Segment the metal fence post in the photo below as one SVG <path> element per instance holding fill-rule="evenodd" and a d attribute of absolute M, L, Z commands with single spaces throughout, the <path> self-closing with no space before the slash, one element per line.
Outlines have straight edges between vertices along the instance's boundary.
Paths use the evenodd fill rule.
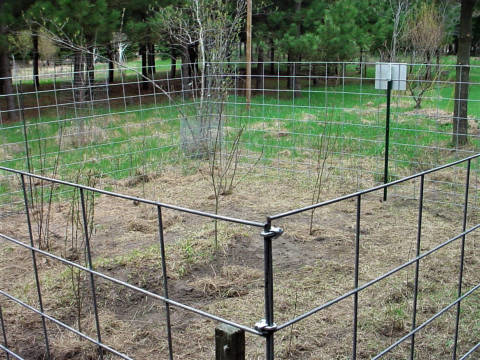
<path fill-rule="evenodd" d="M 24 200 L 24 206 L 26 215 L 30 245 L 32 249 L 31 251 L 33 269 L 38 299 L 39 309 L 41 314 L 42 327 L 44 336 L 46 355 L 46 359 L 51 359 L 50 352 L 50 347 L 48 333 L 46 323 L 46 319 L 44 313 L 43 301 L 38 270 L 35 251 L 33 249 L 35 247 L 34 243 L 32 227 L 27 191 L 26 188 L 25 177 L 22 173 L 20 176 L 21 180 L 22 189 Z"/>
<path fill-rule="evenodd" d="M 79 188 L 80 193 L 81 207 L 83 223 L 85 243 L 85 247 L 87 252 L 87 263 L 89 270 L 94 270 L 93 265 L 91 253 L 90 238 L 89 233 L 86 204 L 85 201 L 84 188 Z M 90 283 L 92 295 L 93 307 L 96 329 L 98 343 L 102 343 L 101 334 L 101 330 L 98 309 L 95 283 L 93 273 L 90 272 L 89 275 L 90 279 Z M 103 360 L 103 349 L 99 344 L 98 349 L 99 358 Z"/>
<path fill-rule="evenodd" d="M 356 212 L 356 219 L 355 242 L 355 255 L 354 278 L 354 288 L 358 290 L 359 282 L 359 271 L 360 249 L 360 232 L 361 210 L 361 195 L 357 195 Z M 354 303 L 353 320 L 352 353 L 352 358 L 353 360 L 357 359 L 357 347 L 358 325 L 358 300 L 359 294 L 357 290 L 354 295 Z"/>
<path fill-rule="evenodd" d="M 464 201 L 462 232 L 466 231 L 468 212 L 469 190 L 470 184 L 471 162 L 470 158 L 467 163 L 467 168 L 465 188 Z M 461 239 L 461 246 L 460 265 L 458 285 L 458 289 L 457 298 L 460 298 L 462 295 L 463 275 L 464 269 L 465 247 L 466 235 L 463 235 Z M 457 304 L 456 315 L 454 340 L 452 358 L 453 360 L 457 360 L 457 349 L 459 334 L 459 328 L 461 312 L 461 304 L 460 300 Z"/>
<path fill-rule="evenodd" d="M 389 148 L 390 126 L 390 116 L 391 100 L 392 84 L 392 80 L 387 81 L 387 94 L 386 115 L 386 119 L 385 142 L 385 152 L 384 157 L 385 155 L 384 164 L 384 184 L 388 184 L 389 155 Z M 388 190 L 385 186 L 384 191 L 383 200 L 386 201 L 387 199 L 387 194 Z"/>
<path fill-rule="evenodd" d="M 2 331 L 3 342 L 6 349 L 8 349 L 8 344 L 7 340 L 6 331 L 4 323 L 2 310 L 1 303 L 0 305 L 0 327 Z M 6 350 L 5 352 L 6 356 L 6 360 L 8 360 L 10 359 L 9 354 Z"/>
<path fill-rule="evenodd" d="M 164 295 L 165 299 L 169 299 L 168 289 L 167 270 L 165 253 L 164 232 L 162 212 L 161 206 L 157 206 L 158 227 L 159 233 L 159 238 L 161 255 L 162 263 L 162 271 L 164 291 Z M 173 360 L 173 353 L 172 334 L 171 329 L 170 310 L 170 306 L 168 302 L 165 302 L 166 322 L 167 338 L 169 353 L 169 359 Z"/>
<path fill-rule="evenodd" d="M 282 229 L 271 226 L 271 220 L 267 218 L 267 222 L 264 227 L 264 231 L 261 234 L 264 239 L 264 279 L 265 297 L 264 301 L 265 305 L 265 319 L 263 319 L 255 325 L 256 329 L 262 332 L 266 340 L 266 347 L 265 351 L 266 355 L 266 360 L 274 360 L 274 334 L 277 328 L 276 324 L 274 322 L 273 295 L 274 294 L 273 285 L 273 267 L 272 244 L 272 240 L 278 237 L 283 233 Z"/>
<path fill-rule="evenodd" d="M 215 347 L 216 360 L 245 360 L 245 334 L 244 330 L 236 328 L 227 324 L 221 324 L 215 328 Z"/>
<path fill-rule="evenodd" d="M 417 259 L 421 253 L 421 241 L 422 229 L 423 209 L 424 189 L 425 177 L 423 174 L 420 179 L 419 203 L 418 208 L 417 232 L 416 253 Z M 417 323 L 417 309 L 419 286 L 419 280 L 420 262 L 418 259 L 415 264 L 414 297 L 413 295 L 412 325 L 411 327 L 412 331 L 416 329 Z M 410 360 L 414 360 L 415 356 L 415 333 L 411 336 L 410 356 Z"/>

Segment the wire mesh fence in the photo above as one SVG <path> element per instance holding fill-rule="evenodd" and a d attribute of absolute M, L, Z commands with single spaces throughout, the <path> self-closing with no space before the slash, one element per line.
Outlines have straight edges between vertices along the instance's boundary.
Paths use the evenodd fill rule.
<path fill-rule="evenodd" d="M 261 62 L 253 64 L 253 95 L 251 104 L 247 107 L 245 95 L 245 64 L 240 62 L 216 64 L 167 64 L 163 62 L 154 67 L 127 66 L 113 70 L 111 80 L 108 64 L 97 64 L 93 70 L 71 71 L 74 67 L 71 60 L 67 65 L 44 69 L 39 75 L 40 88 L 36 88 L 32 75 L 17 71 L 12 79 L 13 93 L 0 95 L 0 111 L 1 165 L 72 180 L 78 171 L 95 170 L 102 176 L 116 179 L 135 176 L 160 169 L 166 164 L 177 164 L 187 158 L 198 158 L 198 140 L 218 140 L 227 147 L 237 144 L 238 169 L 249 169 L 255 164 L 255 172 L 261 174 L 273 169 L 280 173 L 314 172 L 324 162 L 329 178 L 344 182 L 346 192 L 368 187 L 427 169 L 474 153 L 478 150 L 479 88 L 479 65 L 470 65 L 470 80 L 459 85 L 469 87 L 467 145 L 460 146 L 453 135 L 453 117 L 455 102 L 456 64 L 407 64 L 406 91 L 393 91 L 390 110 L 391 116 L 389 139 L 389 172 L 386 180 L 384 166 L 387 101 L 385 90 L 375 90 L 375 63 L 319 62 L 286 63 L 282 62 Z M 442 184 L 444 194 L 456 194 L 462 187 L 453 174 L 447 178 L 430 180 Z M 18 201 L 18 194 L 12 195 L 8 179 L 2 179 L 0 195 L 2 204 Z M 415 188 L 397 195 L 413 196 Z"/>
<path fill-rule="evenodd" d="M 280 212 L 261 221 L 215 214 L 72 183 L 5 168 L 0 170 L 16 177 L 24 199 L 24 214 L 18 223 L 11 216 L 12 228 L 2 227 L 1 240 L 2 281 L 0 309 L 2 340 L 0 347 L 6 359 L 55 358 L 63 356 L 131 359 L 154 355 L 163 358 L 211 358 L 212 349 L 199 348 L 197 344 L 219 321 L 243 330 L 255 338 L 247 344 L 255 348 L 255 341 L 262 341 L 266 359 L 299 357 L 312 358 L 339 356 L 351 358 L 422 358 L 429 355 L 462 359 L 470 358 L 479 347 L 476 317 L 479 284 L 476 270 L 478 263 L 478 212 L 472 208 L 472 194 L 478 190 L 471 182 L 472 170 L 480 155 L 470 157 L 382 185 L 301 208 Z M 196 235 L 204 231 L 199 219 L 223 223 L 234 233 L 220 232 L 220 238 L 232 236 L 232 242 L 222 249 L 228 255 L 221 260 L 231 262 L 240 254 L 231 252 L 251 230 L 258 241 L 262 236 L 264 242 L 256 247 L 261 281 L 242 284 L 245 288 L 226 285 L 226 295 L 208 298 L 208 286 L 217 292 L 222 283 L 199 283 L 207 304 L 187 295 L 193 290 L 179 292 L 183 272 L 174 265 L 180 260 L 172 244 L 172 235 L 180 242 L 183 229 L 192 229 Z M 135 211 L 152 215 L 152 240 L 159 244 L 147 253 L 113 256 L 116 247 L 122 244 L 114 230 L 115 212 L 98 219 L 99 207 L 118 209 L 125 217 L 131 215 L 121 201 L 134 202 Z M 430 196 L 425 190 L 428 178 L 457 167 L 463 187 L 460 209 L 446 205 L 427 206 L 425 200 Z M 50 220 L 38 217 L 39 209 L 33 193 L 38 191 L 38 180 L 60 192 L 70 187 L 70 208 Z M 318 217 L 314 223 L 324 230 L 324 238 L 313 242 L 327 242 L 319 255 L 310 247 L 313 241 L 295 239 L 304 229 L 304 217 L 315 210 L 329 216 L 342 207 L 344 223 L 336 221 L 330 228 L 326 218 Z M 409 182 L 417 183 L 417 200 L 407 204 L 390 200 L 391 208 L 377 205 L 385 188 L 393 189 Z M 288 260 L 283 252 L 307 246 L 310 256 Z M 49 243 L 43 242 L 39 224 L 52 227 L 47 232 L 58 235 L 65 230 L 65 237 L 52 235 Z M 214 271 L 222 252 L 213 252 L 206 262 Z M 339 241 L 346 243 L 343 251 L 330 258 L 324 251 L 329 248 L 333 255 Z M 448 222 L 439 214 L 443 211 L 456 220 L 450 223 L 451 228 L 441 229 Z M 180 311 L 191 313 L 206 321 L 187 315 L 183 318 L 187 325 L 178 324 Z M 33 280 L 22 285 L 17 283 L 22 274 L 33 275 Z M 169 211 L 185 216 L 182 220 L 176 217 L 173 222 L 165 214 Z M 396 213 L 405 228 L 400 233 L 393 218 Z M 196 243 L 183 249 L 188 255 L 198 251 Z M 126 299 L 131 300 L 135 313 L 127 313 Z M 257 352 L 247 349 L 249 356 L 264 357 Z M 142 234 L 137 240 L 148 237 L 148 231 L 141 230 Z M 33 340 L 26 347 L 25 339 L 33 334 Z M 200 271 L 200 263 L 195 263 L 192 272 Z M 11 263 L 12 257 L 20 268 L 15 270 Z M 411 219 L 405 219 L 405 211 L 413 214 Z M 204 235 L 211 241 L 211 228 Z M 395 242 L 394 232 L 404 241 Z M 389 321 L 385 329 L 383 314 Z M 118 332 L 125 325 L 127 332 Z M 107 242 L 102 232 L 112 240 Z M 306 345 L 315 338 L 317 343 Z M 240 314 L 232 310 L 240 307 Z"/>
<path fill-rule="evenodd" d="M 211 358 L 210 334 L 216 321 L 233 325 L 250 333 L 247 352 L 251 357 L 284 358 L 381 357 L 388 354 L 402 358 L 432 354 L 460 358 L 471 357 L 479 347 L 474 313 L 478 294 L 476 230 L 478 226 L 478 138 L 480 66 L 470 65 L 470 80 L 459 84 L 469 87 L 467 145 L 456 144 L 452 126 L 455 101 L 456 65 L 447 64 L 408 64 L 406 91 L 392 91 L 389 145 L 389 176 L 385 176 L 387 98 L 385 90 L 375 90 L 375 63 L 310 63 L 254 62 L 252 101 L 246 104 L 244 62 L 214 64 L 160 64 L 153 68 L 133 66 L 116 69 L 112 81 L 107 64 L 76 72 L 71 62 L 41 71 L 37 88 L 31 73 L 16 72 L 12 80 L 12 94 L 0 94 L 0 205 L 2 280 L 0 318 L 3 340 L 0 346 L 7 358 L 34 358 L 38 355 L 93 357 L 147 358 L 160 354 L 165 358 Z M 235 184 L 238 197 L 226 202 L 228 217 L 214 211 L 205 178 L 226 183 L 221 191 L 226 200 Z M 19 287 L 15 280 L 33 271 L 34 279 Z M 158 196 L 185 207 L 149 200 Z M 472 155 L 468 158 L 432 171 L 428 169 Z M 262 219 L 277 212 L 263 221 L 243 220 L 247 214 Z M 382 193 L 388 187 L 389 201 L 380 203 Z M 111 192 L 116 187 L 135 196 Z M 272 222 L 281 222 L 284 233 L 277 229 Z M 260 227 L 265 242 L 258 243 Z M 147 184 L 160 181 L 158 189 Z M 28 337 L 36 339 L 25 347 Z M 67 183 L 44 176 L 71 181 Z"/>

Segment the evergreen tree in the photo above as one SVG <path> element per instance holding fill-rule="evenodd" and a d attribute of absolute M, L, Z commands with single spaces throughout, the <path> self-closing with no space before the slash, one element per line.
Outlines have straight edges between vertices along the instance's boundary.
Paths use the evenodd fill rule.
<path fill-rule="evenodd" d="M 9 35 L 18 30 L 21 24 L 23 24 L 22 18 L 22 14 L 31 4 L 31 0 L 5 0 L 0 3 L 0 93 L 6 95 L 5 99 L 7 112 L 6 115 L 1 115 L 12 120 L 16 120 L 18 116 L 17 112 L 15 110 L 15 99 L 13 93 L 12 75 L 11 71 L 10 56 Z"/>
<path fill-rule="evenodd" d="M 44 0 L 35 2 L 29 12 L 34 24 L 42 26 L 46 29 L 48 29 L 48 33 L 59 46 L 67 48 L 73 51 L 74 56 L 75 81 L 80 87 L 85 81 L 94 82 L 94 52 L 98 51 L 107 45 L 110 41 L 113 32 L 118 25 L 120 18 L 119 12 L 113 9 L 109 8 L 106 0 L 79 0 L 75 1 L 69 0 Z M 88 79 L 82 79 L 81 76 L 84 69 L 88 70 Z"/>

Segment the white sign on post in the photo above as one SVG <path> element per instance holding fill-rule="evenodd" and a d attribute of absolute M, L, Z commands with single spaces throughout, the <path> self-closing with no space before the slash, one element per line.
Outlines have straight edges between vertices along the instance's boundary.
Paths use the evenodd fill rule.
<path fill-rule="evenodd" d="M 379 62 L 376 63 L 375 82 L 375 88 L 378 89 L 386 90 L 388 81 L 392 79 L 392 90 L 406 90 L 406 83 L 407 65 L 404 63 L 383 63 Z"/>

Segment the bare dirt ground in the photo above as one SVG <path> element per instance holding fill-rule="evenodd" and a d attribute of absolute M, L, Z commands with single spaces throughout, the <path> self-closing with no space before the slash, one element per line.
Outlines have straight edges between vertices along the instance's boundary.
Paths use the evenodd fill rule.
<path fill-rule="evenodd" d="M 163 212 L 169 293 L 172 299 L 251 327 L 263 317 L 263 241 L 258 228 L 223 222 L 218 223 L 218 248 L 214 247 L 214 225 L 212 220 L 164 208 Z M 346 292 L 353 288 L 356 204 L 355 200 L 349 200 L 315 211 L 313 235 L 309 234 L 309 212 L 274 222 L 286 232 L 274 242 L 275 322 L 280 324 Z M 91 243 L 95 269 L 161 295 L 164 291 L 158 238 L 157 211 L 154 207 L 102 195 L 95 198 Z M 100 279 L 95 279 L 103 342 L 136 359 L 168 359 L 165 324 L 165 307 L 163 303 Z M 402 191 L 392 191 L 389 201 L 381 202 L 382 192 L 362 197 L 359 280 L 362 284 L 414 257 L 417 234 L 418 200 L 397 197 Z M 361 292 L 359 298 L 358 358 L 368 359 L 410 331 L 413 299 L 414 267 L 410 267 Z M 353 300 L 349 298 L 276 334 L 276 359 L 346 359 L 351 357 Z M 266 215 L 282 212 L 312 202 L 311 173 L 276 176 L 265 169 L 264 176 L 249 176 L 229 195 L 220 199 L 220 214 L 264 222 Z M 89 278 L 58 262 L 37 256 L 45 312 L 90 335 L 96 337 Z M 156 175 L 110 183 L 116 191 L 201 210 L 212 211 L 214 202 L 210 185 L 201 171 L 177 171 L 173 169 Z M 456 298 L 460 259 L 460 242 L 456 241 L 420 262 L 419 292 L 417 324 L 422 323 Z M 214 322 L 172 306 L 173 349 L 175 359 L 212 359 L 214 355 Z M 462 207 L 437 202 L 445 190 L 437 183 L 427 183 L 422 228 L 422 253 L 462 232 Z M 44 348 L 40 317 L 3 298 L 1 304 L 9 345 L 25 359 L 44 359 Z M 32 305 L 38 305 L 30 251 L 2 240 L 0 244 L 0 288 Z M 83 237 L 79 218 L 72 217 L 72 201 L 62 199 L 53 203 L 49 234 L 50 252 L 85 265 Z M 452 309 L 421 331 L 416 338 L 417 359 L 442 359 L 451 357 L 456 312 Z M 97 359 L 96 347 L 51 323 L 47 323 L 53 359 Z M 458 353 L 463 354 L 480 340 L 480 295 L 475 294 L 463 302 Z M 475 231 L 466 238 L 464 290 L 477 285 L 480 260 L 477 235 Z M 0 217 L 0 233 L 28 242 L 25 214 L 20 213 Z M 264 357 L 263 339 L 247 334 L 247 359 L 260 359 Z M 320 198 L 327 199 L 346 192 L 348 179 L 331 181 Z M 389 359 L 405 359 L 409 353 L 409 341 L 385 357 Z M 466 227 L 478 224 L 478 213 L 471 209 Z M 39 222 L 34 222 L 33 231 L 37 234 Z M 463 194 L 458 194 L 457 202 L 462 203 Z M 456 176 L 445 172 L 444 176 Z"/>

